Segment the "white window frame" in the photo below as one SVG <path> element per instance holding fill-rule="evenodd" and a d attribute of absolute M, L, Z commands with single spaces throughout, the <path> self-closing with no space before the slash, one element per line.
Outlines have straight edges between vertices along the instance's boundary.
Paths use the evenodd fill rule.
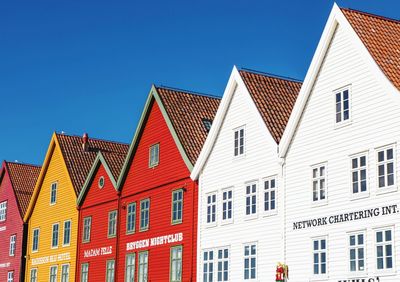
<path fill-rule="evenodd" d="M 56 204 L 57 202 L 58 187 L 58 183 L 57 181 L 52 183 L 51 182 L 50 189 L 50 204 L 51 206 Z M 55 193 L 54 202 L 53 200 L 53 185 L 55 188 Z"/>
<path fill-rule="evenodd" d="M 10 236 L 9 252 L 9 256 L 15 256 L 16 246 L 16 236 L 17 238 L 16 234 L 14 234 Z"/>
<path fill-rule="evenodd" d="M 49 275 L 49 282 L 52 282 L 52 278 L 51 280 L 52 274 L 52 269 L 55 269 L 55 280 L 53 281 L 57 282 L 58 272 L 58 265 L 52 265 L 50 266 Z"/>
<path fill-rule="evenodd" d="M 150 224 L 150 198 L 147 198 L 140 201 L 140 213 L 139 232 L 141 232 L 149 230 Z M 144 213 L 145 214 L 147 213 L 147 224 L 144 226 L 142 226 L 142 221 Z M 148 202 L 148 207 L 142 209 L 142 203 L 145 203 L 143 202 Z"/>
<path fill-rule="evenodd" d="M 350 277 L 357 276 L 361 276 L 367 273 L 367 265 L 368 267 L 367 260 L 367 243 L 366 230 L 357 230 L 359 231 L 355 231 L 349 232 L 347 234 L 347 252 L 348 272 Z M 355 249 L 356 251 L 355 259 L 356 263 L 356 270 L 354 271 L 351 270 L 351 249 Z M 364 257 L 363 256 L 364 268 L 363 270 L 358 270 L 359 266 L 359 256 L 358 249 L 359 249 L 362 248 Z M 351 245 L 350 240 L 351 235 L 356 237 L 356 243 L 355 245 Z M 359 244 L 358 241 L 358 237 L 359 235 L 363 235 L 363 244 Z"/>
<path fill-rule="evenodd" d="M 125 282 L 128 282 L 135 281 L 136 276 L 135 278 L 136 262 L 136 253 L 134 252 L 130 253 L 127 253 L 125 257 L 125 277 L 124 275 Z M 129 264 L 128 266 L 128 260 L 129 258 L 133 258 L 133 264 Z M 128 279 L 130 278 L 130 275 L 132 275 L 132 280 Z M 128 274 L 128 270 L 130 271 Z M 128 268 L 129 265 L 129 270 Z M 129 277 L 128 275 L 129 273 Z"/>
<path fill-rule="evenodd" d="M 228 224 L 233 223 L 234 213 L 234 191 L 233 187 L 227 187 L 229 188 L 222 189 L 221 192 L 221 224 Z M 228 217 L 228 213 L 229 209 L 232 217 Z M 230 191 L 231 195 L 231 198 L 228 197 Z M 224 200 L 224 195 L 226 192 L 226 197 Z M 224 220 L 224 216 L 226 212 L 226 217 Z M 230 209 L 229 208 L 229 203 L 230 205 Z"/>
<path fill-rule="evenodd" d="M 337 89 L 333 91 L 334 109 L 334 120 L 335 128 L 339 128 L 345 125 L 351 124 L 352 120 L 352 96 L 351 85 L 347 85 L 345 86 Z M 344 93 L 347 89 L 348 93 L 348 119 L 344 120 L 344 101 L 343 97 Z M 341 120 L 337 122 L 337 106 L 336 95 L 339 94 L 340 92 L 340 101 L 341 109 L 340 114 Z"/>
<path fill-rule="evenodd" d="M 174 226 L 174 224 L 179 224 L 183 222 L 183 218 L 184 200 L 184 189 L 180 188 L 173 191 L 172 192 L 171 201 L 172 199 L 171 212 L 171 222 Z M 174 198 L 175 194 L 179 194 L 180 192 L 181 196 L 181 199 L 174 200 Z M 179 218 L 174 220 L 174 213 L 177 213 L 175 214 L 180 215 L 180 220 Z M 175 207 L 179 207 L 179 203 L 180 205 L 180 212 L 179 209 L 175 210 Z"/>
<path fill-rule="evenodd" d="M 0 203 L 0 222 L 2 222 L 6 221 L 7 217 L 7 201 L 4 201 Z"/>
<path fill-rule="evenodd" d="M 160 143 L 154 143 L 156 144 L 152 144 L 149 149 L 149 168 L 153 168 L 159 165 L 160 159 Z"/>
<path fill-rule="evenodd" d="M 106 282 L 114 282 L 115 280 L 115 259 L 108 259 L 106 262 Z M 112 279 L 109 279 L 109 275 L 112 275 Z M 109 267 L 109 264 L 112 264 L 112 267 Z"/>
<path fill-rule="evenodd" d="M 126 234 L 131 234 L 135 233 L 136 229 L 136 202 L 132 202 L 128 204 L 126 209 L 127 213 L 126 218 Z M 130 218 L 133 218 L 132 223 L 133 223 L 133 227 L 130 231 L 129 229 L 130 223 Z M 133 211 L 129 212 L 131 206 L 132 208 L 133 206 Z"/>
<path fill-rule="evenodd" d="M 84 217 L 83 220 L 82 241 L 83 243 L 87 243 L 90 242 L 91 238 L 91 233 L 92 217 L 90 216 L 86 216 L 88 217 Z M 88 219 L 89 224 L 86 224 L 87 222 Z M 84 235 L 88 234 L 87 235 L 87 236 Z M 89 238 L 86 238 L 87 237 Z"/>
<path fill-rule="evenodd" d="M 170 248 L 170 282 L 182 282 L 183 262 L 183 246 L 181 245 L 177 245 Z M 180 272 L 174 274 L 173 271 L 173 265 L 176 263 L 178 263 Z M 174 257 L 174 252 L 176 249 L 178 253 L 178 257 Z M 172 278 L 176 276 L 177 276 L 177 280 Z M 177 269 L 179 268 L 174 268 Z M 180 252 L 180 256 L 179 254 Z"/>
<path fill-rule="evenodd" d="M 382 227 L 373 229 L 374 239 L 373 237 L 374 247 L 374 259 L 375 271 L 378 273 L 392 273 L 396 271 L 396 259 L 395 238 L 395 230 L 394 226 L 384 226 L 386 227 Z M 384 268 L 380 269 L 378 269 L 378 255 L 377 250 L 378 246 L 386 246 L 388 242 L 392 243 L 391 244 L 392 250 L 392 268 L 387 268 L 386 265 L 387 265 L 386 260 L 386 249 L 387 248 L 383 247 L 383 262 Z M 385 237 L 385 231 L 389 231 L 390 230 L 391 232 L 391 241 L 384 241 Z M 379 232 L 383 232 L 383 237 L 383 241 L 379 243 L 377 241 L 377 233 Z"/>
<path fill-rule="evenodd" d="M 377 194 L 381 194 L 390 192 L 397 191 L 397 160 L 396 156 L 397 152 L 395 144 L 391 144 L 389 145 L 383 146 L 375 149 L 376 167 L 376 188 Z M 386 185 L 382 187 L 379 187 L 379 165 L 384 164 L 385 166 L 385 184 L 387 184 L 387 164 L 391 162 L 393 162 L 393 185 Z M 393 152 L 393 157 L 392 161 L 388 161 L 387 158 L 387 150 L 392 148 Z M 380 151 L 384 151 L 384 157 L 385 157 L 384 161 L 380 162 L 379 161 L 379 152 L 382 152 Z"/>
<path fill-rule="evenodd" d="M 328 265 L 329 267 L 328 250 L 328 236 L 318 236 L 320 237 L 315 237 L 311 238 L 311 252 L 312 256 L 311 262 L 312 260 L 311 273 L 313 279 L 325 279 L 330 276 L 329 275 L 329 270 Z M 318 255 L 318 272 L 320 273 L 316 274 L 314 272 L 314 256 L 316 252 Z M 321 273 L 321 253 L 325 253 L 325 273 Z M 321 245 L 321 240 L 325 240 L 325 252 L 321 252 L 320 243 Z M 314 241 L 318 241 L 318 251 L 314 250 Z"/>
<path fill-rule="evenodd" d="M 14 271 L 8 271 L 7 274 L 7 282 L 14 282 Z"/>
<path fill-rule="evenodd" d="M 108 212 L 108 223 L 107 234 L 107 238 L 112 238 L 116 237 L 117 233 L 117 226 L 118 214 L 117 210 L 113 210 Z M 111 231 L 112 233 L 109 232 Z"/>
<path fill-rule="evenodd" d="M 38 252 L 39 248 L 39 244 L 40 232 L 40 228 L 34 228 L 32 231 L 32 253 L 34 253 Z M 37 229 L 37 249 L 34 249 L 35 243 L 35 232 Z"/>
<path fill-rule="evenodd" d="M 323 162 L 311 166 L 311 200 L 312 206 L 317 206 L 326 205 L 328 201 L 328 164 L 327 162 Z M 325 186 L 324 187 L 325 194 L 325 198 L 321 200 L 321 186 L 320 184 L 322 179 L 324 179 Z M 317 181 L 318 185 L 317 187 L 318 191 L 318 199 L 314 201 L 314 182 Z M 324 167 L 324 175 L 322 176 L 320 175 L 320 171 L 321 167 Z M 317 177 L 314 177 L 314 170 L 317 169 L 317 173 L 318 173 Z"/>
<path fill-rule="evenodd" d="M 70 264 L 68 263 L 66 264 L 62 264 L 61 267 L 61 282 L 69 282 L 70 274 Z M 67 272 L 65 274 L 64 272 L 64 267 L 67 267 Z M 67 275 L 65 280 L 64 278 L 64 275 L 66 274 Z"/>
<path fill-rule="evenodd" d="M 229 245 L 224 247 L 220 247 L 216 248 L 215 253 L 216 253 L 214 257 L 216 261 L 215 266 L 216 264 L 215 271 L 216 279 L 214 280 L 219 282 L 221 281 L 225 282 L 226 281 L 230 281 L 230 267 L 231 269 L 230 261 L 231 253 Z M 225 267 L 224 266 L 225 262 L 227 262 L 227 276 L 228 274 L 227 280 L 224 280 Z M 219 280 L 220 266 L 220 262 L 222 265 L 222 280 Z M 228 257 L 226 258 L 225 259 L 224 255 L 226 249 L 228 253 Z M 222 252 L 223 257 L 221 258 L 219 258 L 219 254 L 221 250 Z"/>
<path fill-rule="evenodd" d="M 233 157 L 236 158 L 244 157 L 246 154 L 246 126 L 244 125 L 241 126 L 233 129 Z M 236 133 L 238 133 L 238 137 L 237 140 L 238 146 L 236 146 Z M 240 131 L 243 130 L 243 134 L 242 138 L 240 135 Z M 242 153 L 240 153 L 240 148 L 243 147 Z M 243 142 L 243 144 L 240 144 L 241 138 Z"/>
<path fill-rule="evenodd" d="M 85 262 L 87 263 L 82 263 L 81 265 L 80 282 L 89 282 L 89 263 Z M 85 270 L 84 272 L 84 268 L 85 266 Z"/>
<path fill-rule="evenodd" d="M 213 249 L 205 249 L 203 250 L 202 251 L 202 268 L 201 277 L 202 277 L 201 281 L 206 282 L 214 281 L 215 280 L 214 276 L 215 278 L 215 250 Z M 212 272 L 210 277 L 210 265 L 212 265 L 213 272 Z M 205 274 L 205 264 L 207 264 L 207 271 Z M 205 259 L 205 253 L 207 253 L 207 259 Z M 212 258 L 210 258 L 210 253 L 212 253 Z M 206 274 L 207 279 L 204 279 L 205 275 Z M 211 279 L 208 278 L 212 277 L 211 278 Z"/>
<path fill-rule="evenodd" d="M 71 238 L 72 221 L 70 220 L 65 220 L 63 224 L 63 242 L 62 246 L 64 247 L 66 246 L 70 246 Z M 66 236 L 65 230 L 66 232 L 66 223 L 68 223 L 69 221 L 69 225 L 68 240 L 69 240 L 66 244 L 65 241 L 66 237 L 65 234 Z"/>
<path fill-rule="evenodd" d="M 355 154 L 349 156 L 349 172 L 350 170 L 349 179 L 350 199 L 356 199 L 368 197 L 370 193 L 369 169 L 369 156 L 368 151 L 366 151 Z M 360 183 L 361 175 L 361 170 L 362 170 L 365 169 L 366 179 L 365 177 L 366 185 L 366 191 L 361 191 L 361 181 Z M 353 189 L 353 173 L 357 171 L 358 182 L 357 186 L 358 190 L 359 191 L 355 193 Z M 360 167 L 360 159 L 365 156 L 365 166 Z M 357 158 L 357 168 L 353 168 L 353 160 Z"/>
<path fill-rule="evenodd" d="M 51 242 L 51 249 L 57 249 L 59 247 L 60 227 L 59 223 L 58 222 L 53 224 L 52 225 Z M 54 228 L 55 226 L 59 226 L 57 228 L 57 245 L 55 246 L 53 245 L 54 237 L 55 239 L 54 234 Z"/>
<path fill-rule="evenodd" d="M 262 210 L 263 210 L 265 216 L 274 215 L 278 214 L 278 193 L 279 189 L 278 184 L 278 175 L 275 175 L 264 178 L 262 182 L 263 186 L 262 187 L 263 195 L 262 200 L 263 206 Z M 265 205 L 266 201 L 266 197 L 267 193 L 269 196 L 269 210 L 266 210 Z M 274 207 L 272 210 L 271 207 L 271 194 L 274 194 Z M 271 181 L 274 181 L 275 186 L 271 189 Z M 269 184 L 269 188 L 267 190 L 266 187 L 266 182 L 270 183 Z"/>
<path fill-rule="evenodd" d="M 35 268 L 31 268 L 30 273 L 30 280 L 28 281 L 33 282 L 37 282 L 37 272 L 38 274 L 37 270 L 39 269 Z"/>
<path fill-rule="evenodd" d="M 259 185 L 258 181 L 250 181 L 245 183 L 244 192 L 245 198 L 244 209 L 245 207 L 244 214 L 245 219 L 249 219 L 256 218 L 258 215 L 258 211 L 259 207 L 258 202 L 258 195 Z M 250 200 L 250 212 L 251 213 L 247 214 L 247 201 L 248 197 Z M 255 205 L 255 211 L 253 214 L 252 209 L 253 205 Z M 250 193 L 247 193 L 247 188 L 250 187 Z M 253 192 L 253 185 L 255 185 L 255 192 Z M 253 202 L 253 198 L 255 195 L 255 202 Z"/>
<path fill-rule="evenodd" d="M 217 226 L 217 218 L 218 210 L 217 206 L 218 200 L 218 195 L 217 191 L 214 191 L 207 194 L 206 195 L 206 202 L 205 209 L 206 207 L 205 214 L 205 222 L 207 227 Z M 209 204 L 208 201 L 209 197 L 211 197 L 211 201 Z M 212 197 L 215 196 L 215 201 L 212 201 Z M 212 221 L 213 216 L 214 214 L 214 221 Z M 210 221 L 208 221 L 208 219 L 210 216 Z M 213 206 L 215 210 L 213 212 Z M 209 211 L 209 207 L 210 209 L 210 214 Z"/>
<path fill-rule="evenodd" d="M 148 280 L 148 275 L 149 257 L 149 253 L 146 249 L 146 251 L 142 251 L 138 253 L 138 282 L 147 282 Z M 143 255 L 144 257 L 144 263 L 142 263 L 141 258 Z M 141 269 L 141 266 L 143 266 L 143 269 Z"/>
<path fill-rule="evenodd" d="M 258 251 L 259 253 L 258 247 L 258 243 L 256 242 L 251 242 L 247 243 L 244 243 L 242 247 L 243 253 L 243 261 L 242 276 L 244 281 L 257 281 L 258 277 Z M 255 276 L 253 279 L 251 276 L 251 259 L 254 258 L 255 258 Z M 246 259 L 249 259 L 249 279 L 245 279 L 245 271 L 246 271 L 245 267 L 245 263 Z M 251 254 L 251 250 L 252 246 L 255 246 L 256 251 L 255 255 Z M 247 247 L 251 248 L 249 250 L 250 254 L 246 256 L 245 253 L 246 247 Z"/>

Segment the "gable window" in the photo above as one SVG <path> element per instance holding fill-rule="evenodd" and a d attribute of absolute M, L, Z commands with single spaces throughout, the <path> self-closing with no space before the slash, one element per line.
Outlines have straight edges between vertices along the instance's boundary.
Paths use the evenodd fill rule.
<path fill-rule="evenodd" d="M 172 223 L 175 224 L 180 223 L 182 222 L 183 208 L 183 189 L 178 189 L 180 190 L 173 191 L 172 194 Z"/>
<path fill-rule="evenodd" d="M 127 254 L 126 257 L 125 276 L 125 281 L 128 282 L 134 281 L 135 277 L 135 253 L 130 253 L 132 254 Z"/>
<path fill-rule="evenodd" d="M 228 248 L 218 249 L 217 264 L 217 281 L 229 281 L 229 250 Z"/>
<path fill-rule="evenodd" d="M 52 245 L 51 243 L 52 248 L 57 248 L 58 246 L 59 230 L 59 224 L 57 223 L 52 225 Z"/>
<path fill-rule="evenodd" d="M 108 215 L 108 237 L 112 237 L 116 236 L 116 232 L 117 216 L 117 211 L 110 211 Z"/>
<path fill-rule="evenodd" d="M 64 220 L 64 225 L 63 242 L 63 246 L 67 246 L 70 245 L 70 241 L 71 227 L 71 221 L 69 220 L 65 221 Z"/>
<path fill-rule="evenodd" d="M 214 252 L 213 250 L 203 251 L 203 282 L 211 282 L 215 280 L 213 280 L 214 272 Z"/>
<path fill-rule="evenodd" d="M 232 189 L 227 189 L 222 192 L 222 221 L 226 222 L 232 220 L 233 216 L 232 212 L 233 206 L 233 193 Z"/>
<path fill-rule="evenodd" d="M 246 194 L 245 198 L 246 202 L 246 215 L 255 215 L 257 212 L 257 185 L 256 183 L 246 184 Z"/>
<path fill-rule="evenodd" d="M 314 202 L 327 200 L 326 199 L 326 164 L 323 164 L 315 166 L 312 169 L 312 175 L 313 195 L 313 200 Z"/>
<path fill-rule="evenodd" d="M 107 260 L 106 271 L 106 282 L 114 282 L 115 276 L 115 260 Z"/>
<path fill-rule="evenodd" d="M 128 234 L 131 233 L 135 232 L 136 213 L 136 204 L 135 202 L 133 203 L 128 204 L 127 209 L 127 232 Z"/>
<path fill-rule="evenodd" d="M 378 230 L 375 232 L 376 252 L 376 265 L 378 270 L 385 270 L 392 269 L 394 268 L 393 263 L 393 229 L 391 228 L 386 228 L 388 229 Z"/>
<path fill-rule="evenodd" d="M 313 240 L 313 274 L 316 275 L 325 275 L 327 272 L 327 245 L 326 247 L 327 241 L 325 237 L 324 238 L 320 238 L 316 239 Z"/>
<path fill-rule="evenodd" d="M 276 210 L 276 204 L 277 188 L 277 184 L 276 177 L 271 177 L 265 180 L 264 181 L 264 211 L 269 212 L 271 212 Z"/>
<path fill-rule="evenodd" d="M 16 235 L 11 235 L 10 238 L 9 252 L 9 256 L 15 256 L 16 240 Z"/>
<path fill-rule="evenodd" d="M 69 276 L 70 268 L 69 264 L 64 264 L 62 265 L 61 282 L 69 282 Z"/>
<path fill-rule="evenodd" d="M 49 281 L 52 282 L 57 282 L 57 271 L 58 267 L 56 266 L 51 266 L 50 269 L 50 277 Z"/>
<path fill-rule="evenodd" d="M 349 268 L 351 272 L 361 272 L 365 270 L 365 238 L 364 233 L 356 233 L 354 234 L 350 234 L 349 237 Z"/>
<path fill-rule="evenodd" d="M 53 183 L 52 182 L 51 187 L 50 200 L 50 204 L 53 205 L 56 203 L 57 193 L 57 186 L 58 186 L 57 182 Z"/>
<path fill-rule="evenodd" d="M 140 231 L 144 231 L 148 229 L 149 227 L 149 213 L 150 203 L 150 199 L 145 199 L 140 202 Z"/>
<path fill-rule="evenodd" d="M 216 193 L 212 193 L 212 194 L 207 195 L 207 223 L 215 223 L 216 221 L 216 197 L 217 197 Z"/>
<path fill-rule="evenodd" d="M 83 263 L 81 266 L 81 280 L 79 281 L 84 282 L 88 282 L 89 265 L 88 263 Z"/>
<path fill-rule="evenodd" d="M 159 163 L 159 143 L 150 146 L 149 155 L 149 167 L 151 168 L 157 166 Z"/>
<path fill-rule="evenodd" d="M 245 129 L 244 127 L 240 127 L 240 128 L 234 130 L 234 156 L 239 156 L 244 155 L 244 149 L 245 143 L 244 145 L 245 139 L 244 141 L 245 135 Z"/>
<path fill-rule="evenodd" d="M 344 88 L 344 89 L 337 91 L 335 91 L 335 97 L 336 117 L 336 122 L 337 124 L 349 121 L 350 117 L 350 97 L 349 88 Z"/>
<path fill-rule="evenodd" d="M 138 276 L 138 282 L 147 282 L 148 280 L 148 252 L 146 251 L 144 251 L 139 253 L 139 257 Z"/>
<path fill-rule="evenodd" d="M 32 268 L 30 272 L 30 282 L 37 282 L 37 268 Z"/>
<path fill-rule="evenodd" d="M 9 273 L 8 271 L 7 278 L 7 282 L 13 282 L 14 280 L 14 271 L 10 271 Z"/>
<path fill-rule="evenodd" d="M 181 282 L 182 280 L 182 246 L 171 247 L 170 262 L 170 281 L 173 282 Z"/>
<path fill-rule="evenodd" d="M 377 150 L 377 159 L 378 181 L 378 186 L 380 189 L 383 188 L 389 188 L 394 186 L 395 182 L 395 151 L 393 146 L 388 147 Z"/>
<path fill-rule="evenodd" d="M 32 239 L 33 237 L 32 246 L 32 252 L 37 252 L 39 247 L 39 237 L 40 229 L 36 228 L 37 229 L 33 229 L 33 235 Z"/>
<path fill-rule="evenodd" d="M 83 242 L 88 242 L 90 241 L 91 231 L 91 217 L 85 217 L 84 219 L 83 238 Z"/>
<path fill-rule="evenodd" d="M 367 158 L 365 154 L 360 155 L 352 157 L 351 160 L 351 171 L 352 191 L 353 195 L 361 195 L 359 194 L 367 191 Z"/>
<path fill-rule="evenodd" d="M 7 201 L 3 201 L 5 202 L 1 202 L 0 205 L 0 222 L 5 221 L 6 219 L 7 203 Z"/>
<path fill-rule="evenodd" d="M 248 244 L 244 246 L 244 280 L 255 280 L 257 276 L 257 249 L 256 244 Z"/>

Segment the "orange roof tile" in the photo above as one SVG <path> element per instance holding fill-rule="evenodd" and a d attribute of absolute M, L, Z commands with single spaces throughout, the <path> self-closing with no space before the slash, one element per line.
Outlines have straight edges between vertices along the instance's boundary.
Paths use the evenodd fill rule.
<path fill-rule="evenodd" d="M 40 166 L 11 162 L 5 162 L 6 169 L 8 170 L 9 175 L 16 198 L 20 211 L 23 218 L 27 209 L 37 180 L 40 173 L 41 168 Z"/>
<path fill-rule="evenodd" d="M 400 90 L 400 21 L 379 16 L 359 11 L 349 9 L 341 8 L 341 10 L 347 19 L 378 65 L 392 83 Z"/>
<path fill-rule="evenodd" d="M 208 132 L 205 127 L 203 119 L 213 120 L 218 108 L 221 99 L 216 97 L 212 97 L 195 93 L 192 93 L 181 90 L 163 87 L 156 87 L 158 93 L 182 145 L 191 163 L 195 164 L 207 136 Z"/>
<path fill-rule="evenodd" d="M 268 129 L 277 143 L 281 142 L 280 141 L 299 92 L 302 85 L 302 82 L 291 80 L 293 79 L 282 78 L 254 71 L 244 70 L 239 70 L 239 72 Z"/>

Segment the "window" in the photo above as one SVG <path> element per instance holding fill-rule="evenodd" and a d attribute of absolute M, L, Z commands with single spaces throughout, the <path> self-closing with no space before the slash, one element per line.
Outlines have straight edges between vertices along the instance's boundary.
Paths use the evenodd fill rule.
<path fill-rule="evenodd" d="M 150 147 L 149 158 L 149 167 L 151 168 L 157 166 L 159 163 L 159 144 L 155 144 Z"/>
<path fill-rule="evenodd" d="M 64 220 L 64 225 L 63 242 L 63 246 L 67 246 L 70 245 L 70 241 L 71 227 L 71 221 L 69 220 L 65 221 Z"/>
<path fill-rule="evenodd" d="M 327 272 L 327 248 L 326 244 L 327 242 L 326 238 L 322 238 L 320 239 L 314 239 L 313 242 L 313 274 L 316 275 L 325 275 Z"/>
<path fill-rule="evenodd" d="M 150 203 L 150 199 L 145 199 L 140 202 L 140 231 L 144 231 L 148 229 L 149 227 L 149 213 Z"/>
<path fill-rule="evenodd" d="M 246 187 L 246 215 L 255 215 L 257 212 L 257 184 L 255 183 L 251 183 L 253 184 L 247 184 Z"/>
<path fill-rule="evenodd" d="M 222 191 L 222 221 L 228 221 L 232 220 L 233 216 L 232 212 L 233 206 L 233 193 L 232 189 L 228 189 L 230 190 L 226 190 Z"/>
<path fill-rule="evenodd" d="M 356 156 L 351 158 L 351 171 L 352 191 L 353 195 L 359 195 L 359 194 L 367 191 L 367 159 L 366 155 L 359 155 L 361 156 Z"/>
<path fill-rule="evenodd" d="M 112 237 L 116 236 L 116 232 L 117 216 L 117 211 L 112 211 L 108 213 L 108 237 Z"/>
<path fill-rule="evenodd" d="M 83 237 L 83 242 L 88 242 L 90 241 L 91 229 L 91 217 L 85 217 L 84 220 Z"/>
<path fill-rule="evenodd" d="M 51 266 L 50 269 L 50 277 L 49 281 L 52 282 L 57 282 L 57 266 Z"/>
<path fill-rule="evenodd" d="M 256 245 L 254 244 L 249 244 L 244 246 L 244 280 L 247 280 L 256 279 L 257 266 L 256 255 Z"/>
<path fill-rule="evenodd" d="M 135 275 L 135 253 L 131 253 L 133 254 L 127 254 L 126 256 L 126 260 L 125 277 L 125 282 L 134 282 Z"/>
<path fill-rule="evenodd" d="M 183 189 L 180 189 L 172 192 L 172 222 L 173 224 L 180 223 L 182 222 L 183 206 Z"/>
<path fill-rule="evenodd" d="M 323 165 L 319 165 L 312 168 L 312 173 L 313 193 L 313 200 L 314 202 L 318 201 L 322 201 L 326 200 L 326 166 L 324 163 Z"/>
<path fill-rule="evenodd" d="M 57 193 L 57 186 L 58 186 L 57 182 L 51 184 L 51 189 L 50 204 L 53 205 L 56 203 Z"/>
<path fill-rule="evenodd" d="M 202 121 L 205 129 L 207 133 L 210 131 L 212 124 L 212 120 L 204 118 L 203 117 Z"/>
<path fill-rule="evenodd" d="M 220 249 L 218 250 L 217 265 L 218 269 L 217 270 L 217 281 L 229 281 L 229 249 L 225 248 L 226 249 Z"/>
<path fill-rule="evenodd" d="M 62 271 L 61 282 L 69 282 L 69 274 L 70 268 L 69 264 L 66 264 L 62 265 Z"/>
<path fill-rule="evenodd" d="M 215 280 L 213 280 L 214 272 L 214 252 L 211 250 L 207 251 L 204 251 L 203 254 L 203 282 L 211 282 Z"/>
<path fill-rule="evenodd" d="M 32 248 L 32 252 L 37 252 L 39 247 L 39 235 L 40 231 L 37 227 L 36 229 L 33 229 L 33 235 Z"/>
<path fill-rule="evenodd" d="M 148 264 L 148 252 L 146 251 L 142 252 L 139 252 L 139 258 L 138 277 L 138 282 L 147 282 Z"/>
<path fill-rule="evenodd" d="M 52 245 L 51 243 L 52 248 L 57 248 L 58 246 L 59 230 L 59 224 L 57 223 L 52 225 Z"/>
<path fill-rule="evenodd" d="M 114 282 L 115 276 L 114 278 L 115 270 L 115 260 L 107 260 L 106 277 L 106 282 Z"/>
<path fill-rule="evenodd" d="M 359 233 L 357 234 L 350 234 L 349 237 L 349 268 L 351 272 L 360 272 L 365 270 L 365 246 L 364 233 Z"/>
<path fill-rule="evenodd" d="M 15 255 L 16 241 L 16 235 L 11 235 L 10 238 L 9 252 L 9 256 L 13 256 Z"/>
<path fill-rule="evenodd" d="M 394 148 L 392 147 L 382 149 L 378 150 L 377 154 L 378 162 L 377 164 L 378 168 L 377 167 L 378 173 L 378 187 L 381 188 L 387 188 L 394 185 L 395 181 L 394 156 Z"/>
<path fill-rule="evenodd" d="M 37 282 L 37 268 L 32 268 L 30 272 L 30 282 Z"/>
<path fill-rule="evenodd" d="M 0 222 L 5 221 L 6 219 L 7 203 L 7 201 L 3 201 L 5 202 L 1 202 L 0 205 Z"/>
<path fill-rule="evenodd" d="M 98 181 L 98 186 L 101 190 L 103 188 L 105 184 L 105 180 L 104 176 L 101 176 Z"/>
<path fill-rule="evenodd" d="M 14 273 L 15 272 L 12 271 L 8 272 L 7 277 L 7 282 L 13 282 L 14 280 Z"/>
<path fill-rule="evenodd" d="M 235 130 L 234 133 L 234 156 L 240 156 L 244 155 L 244 127 L 242 127 L 240 128 Z"/>
<path fill-rule="evenodd" d="M 128 234 L 131 233 L 135 232 L 136 213 L 136 203 L 129 203 L 127 207 L 127 232 Z"/>
<path fill-rule="evenodd" d="M 267 178 L 264 182 L 264 211 L 269 212 L 274 211 L 276 210 L 277 182 L 275 177 Z"/>
<path fill-rule="evenodd" d="M 90 280 L 88 280 L 89 264 L 87 263 L 83 263 L 81 266 L 81 282 L 87 282 Z"/>
<path fill-rule="evenodd" d="M 216 193 L 214 193 L 207 196 L 207 223 L 215 223 L 216 221 Z"/>
<path fill-rule="evenodd" d="M 375 232 L 376 236 L 376 257 L 377 269 L 379 270 L 392 269 L 394 268 L 393 263 L 393 232 L 392 228 L 389 229 L 379 230 Z"/>
<path fill-rule="evenodd" d="M 182 246 L 171 247 L 171 255 L 170 260 L 171 258 L 170 267 L 170 281 L 173 282 L 181 282 L 182 280 Z"/>
<path fill-rule="evenodd" d="M 350 118 L 350 108 L 349 89 L 347 88 L 342 90 L 338 91 L 335 92 L 335 96 L 336 114 L 336 123 L 341 123 L 349 120 Z"/>

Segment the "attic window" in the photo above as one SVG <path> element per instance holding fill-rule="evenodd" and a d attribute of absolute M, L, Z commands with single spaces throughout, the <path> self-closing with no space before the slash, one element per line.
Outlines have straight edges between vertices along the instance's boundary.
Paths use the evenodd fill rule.
<path fill-rule="evenodd" d="M 99 178 L 98 185 L 98 186 L 100 189 L 104 187 L 104 185 L 105 181 L 104 176 L 102 176 Z"/>
<path fill-rule="evenodd" d="M 151 146 L 150 145 L 149 154 L 149 167 L 152 168 L 158 165 L 159 163 L 159 145 L 158 143 Z"/>
<path fill-rule="evenodd" d="M 210 131 L 212 124 L 212 120 L 204 118 L 202 120 L 204 126 L 207 133 Z"/>

